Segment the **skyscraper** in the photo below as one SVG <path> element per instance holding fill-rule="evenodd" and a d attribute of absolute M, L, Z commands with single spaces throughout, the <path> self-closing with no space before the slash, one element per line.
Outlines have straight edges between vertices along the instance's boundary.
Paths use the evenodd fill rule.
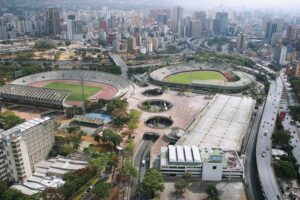
<path fill-rule="evenodd" d="M 284 65 L 286 60 L 287 51 L 287 47 L 279 45 L 276 45 L 276 46 L 272 48 L 272 61 L 275 65 L 279 66 L 280 65 Z"/>
<path fill-rule="evenodd" d="M 75 15 L 71 14 L 73 15 L 68 15 L 67 18 L 67 36 L 68 40 L 72 40 L 74 39 L 75 29 Z"/>
<path fill-rule="evenodd" d="M 266 26 L 265 35 L 265 39 L 267 43 L 271 44 L 273 34 L 277 32 L 277 28 L 278 24 L 275 22 L 267 22 Z"/>
<path fill-rule="evenodd" d="M 202 21 L 198 20 L 191 20 L 190 23 L 189 27 L 190 29 L 189 33 L 190 35 L 188 36 L 193 37 L 201 36 L 202 34 L 203 25 Z"/>
<path fill-rule="evenodd" d="M 127 52 L 133 52 L 136 48 L 136 38 L 131 36 L 131 38 L 130 36 L 127 40 Z"/>
<path fill-rule="evenodd" d="M 241 52 L 244 52 L 246 50 L 247 46 L 247 34 L 245 33 L 240 33 L 239 35 L 238 33 L 237 40 L 237 50 Z"/>
<path fill-rule="evenodd" d="M 219 12 L 216 14 L 215 25 L 215 33 L 218 34 L 225 35 L 227 33 L 228 21 L 228 13 L 224 12 Z"/>
<path fill-rule="evenodd" d="M 60 16 L 58 8 L 49 8 L 48 15 L 49 31 L 50 35 L 56 36 L 57 35 L 61 33 Z"/>
<path fill-rule="evenodd" d="M 183 8 L 179 6 L 176 6 L 175 8 L 174 6 L 173 13 L 172 17 L 175 23 L 174 32 L 180 34 L 181 30 L 181 25 L 183 17 Z"/>

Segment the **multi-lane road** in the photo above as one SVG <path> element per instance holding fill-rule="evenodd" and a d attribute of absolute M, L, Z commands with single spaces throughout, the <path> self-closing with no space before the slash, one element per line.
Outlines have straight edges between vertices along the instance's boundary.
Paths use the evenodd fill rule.
<path fill-rule="evenodd" d="M 271 144 L 271 137 L 274 130 L 277 115 L 280 104 L 281 97 L 283 88 L 283 84 L 282 80 L 279 76 L 275 81 L 271 81 L 268 95 L 266 101 L 264 111 L 258 133 L 256 149 L 256 157 L 259 176 L 262 188 L 263 189 L 265 198 L 269 200 L 282 199 L 282 197 L 276 178 L 272 165 Z"/>

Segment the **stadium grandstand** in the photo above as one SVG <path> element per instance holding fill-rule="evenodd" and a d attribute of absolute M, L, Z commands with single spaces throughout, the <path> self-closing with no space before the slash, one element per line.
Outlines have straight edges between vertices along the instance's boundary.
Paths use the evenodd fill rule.
<path fill-rule="evenodd" d="M 186 87 L 191 87 L 195 92 L 198 90 L 225 90 L 229 92 L 239 92 L 247 88 L 254 82 L 255 78 L 254 76 L 244 72 L 237 70 L 235 70 L 231 67 L 226 64 L 219 64 L 197 63 L 192 66 L 184 65 L 172 66 L 161 68 L 155 71 L 150 74 L 150 79 L 153 83 L 161 85 L 166 85 L 172 88 L 179 88 L 183 86 Z M 227 80 L 202 80 L 193 78 L 193 75 L 191 75 L 191 84 L 186 84 L 171 82 L 167 82 L 166 79 L 168 77 L 177 74 L 189 72 L 196 72 L 199 71 L 211 71 L 220 72 Z"/>
<path fill-rule="evenodd" d="M 26 105 L 59 109 L 73 105 L 68 99 L 73 93 L 72 89 L 67 87 L 63 88 L 48 88 L 47 84 L 55 82 L 60 83 L 60 82 L 72 84 L 77 84 L 77 91 L 79 87 L 79 96 L 81 97 L 81 92 L 80 85 L 83 84 L 83 87 L 91 85 L 100 88 L 88 97 L 88 99 L 92 99 L 96 101 L 101 98 L 108 99 L 124 96 L 129 88 L 129 82 L 121 77 L 106 73 L 94 71 L 80 70 L 62 70 L 60 71 L 53 71 L 35 74 L 23 77 L 15 80 L 9 84 L 0 87 L 0 96 L 3 102 Z M 83 94 L 87 95 L 87 92 Z M 81 98 L 80 98 L 79 102 L 81 102 Z"/>
<path fill-rule="evenodd" d="M 61 108 L 65 107 L 64 106 L 64 102 L 70 93 L 70 91 L 66 90 L 60 90 L 45 88 L 41 88 L 29 86 L 13 84 L 8 84 L 1 87 L 0 88 L 0 96 L 4 102 L 23 104 L 42 107 Z"/>

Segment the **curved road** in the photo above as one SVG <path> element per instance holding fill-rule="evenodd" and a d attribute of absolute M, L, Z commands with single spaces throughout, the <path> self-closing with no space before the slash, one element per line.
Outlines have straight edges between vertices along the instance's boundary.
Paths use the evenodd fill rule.
<path fill-rule="evenodd" d="M 259 129 L 258 134 L 256 149 L 256 158 L 258 171 L 262 188 L 266 199 L 271 200 L 282 199 L 282 196 L 278 186 L 276 178 L 271 162 L 272 162 L 271 153 L 271 137 L 275 127 L 275 123 L 280 103 L 283 87 L 283 83 L 280 77 L 275 80 L 277 81 L 271 81 L 271 83 L 262 118 Z"/>

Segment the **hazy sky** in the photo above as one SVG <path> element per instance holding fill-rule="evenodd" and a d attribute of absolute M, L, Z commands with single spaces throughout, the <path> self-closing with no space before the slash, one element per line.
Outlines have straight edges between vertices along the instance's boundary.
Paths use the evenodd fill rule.
<path fill-rule="evenodd" d="M 285 9 L 300 10 L 300 0 L 168 0 L 171 2 L 179 4 L 185 7 L 189 7 L 190 8 L 195 7 L 199 8 L 204 7 L 213 7 L 217 6 L 222 5 L 225 7 L 240 7 L 259 8 L 263 8 L 280 9 L 287 10 Z"/>

